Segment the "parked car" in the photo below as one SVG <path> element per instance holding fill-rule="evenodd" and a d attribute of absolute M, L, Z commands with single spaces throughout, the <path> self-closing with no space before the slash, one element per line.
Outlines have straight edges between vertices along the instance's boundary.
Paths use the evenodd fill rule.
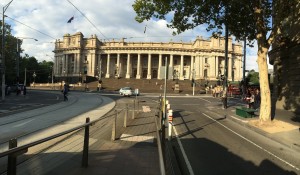
<path fill-rule="evenodd" d="M 128 87 L 122 87 L 124 88 L 120 88 L 119 93 L 120 95 L 125 96 L 129 96 L 133 95 L 133 93 L 132 88 Z"/>

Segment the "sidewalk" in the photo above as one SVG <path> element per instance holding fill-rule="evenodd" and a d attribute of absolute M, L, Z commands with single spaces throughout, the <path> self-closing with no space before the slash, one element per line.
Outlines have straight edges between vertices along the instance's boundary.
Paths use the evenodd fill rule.
<path fill-rule="evenodd" d="M 256 126 L 251 122 L 259 117 L 259 112 L 256 112 L 256 117 L 250 118 L 244 118 L 239 116 L 235 114 L 235 109 L 237 106 L 241 106 L 241 104 L 233 104 L 226 110 L 230 114 L 228 118 L 232 120 L 233 121 L 240 123 L 246 126 L 254 131 L 280 143 L 300 152 L 300 118 L 299 114 L 298 116 L 293 112 L 285 110 L 277 109 L 276 108 L 274 120 L 278 123 L 278 125 L 270 126 L 263 128 L 263 129 Z"/>
<path fill-rule="evenodd" d="M 62 143 L 52 146 L 48 149 L 22 164 L 18 169 L 18 173 L 23 174 L 54 174 L 61 175 L 65 174 L 76 175 L 97 175 L 101 174 L 106 175 L 135 174 L 147 175 L 150 174 L 160 174 L 158 152 L 156 140 L 156 127 L 154 119 L 156 103 L 145 100 L 140 106 L 139 113 L 135 113 L 135 118 L 132 120 L 132 110 L 129 109 L 126 128 L 123 127 L 124 121 L 124 115 L 122 114 L 118 115 L 116 134 L 117 139 L 114 141 L 111 140 L 112 132 L 112 123 L 113 117 L 109 117 L 102 121 L 100 121 L 90 127 L 90 131 L 88 167 L 84 169 L 81 165 L 83 142 L 83 132 L 78 133 L 69 138 L 65 139 Z M 116 109 L 120 109 L 124 106 L 116 106 Z M 108 116 L 114 113 L 112 110 L 108 115 Z M 126 105 L 124 103 L 120 105 Z"/>

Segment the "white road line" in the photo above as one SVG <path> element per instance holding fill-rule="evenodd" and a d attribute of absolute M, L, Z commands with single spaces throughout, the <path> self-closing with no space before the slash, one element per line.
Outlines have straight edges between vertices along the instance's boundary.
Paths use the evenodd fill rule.
<path fill-rule="evenodd" d="M 198 98 L 209 103 L 212 103 L 210 101 L 203 98 Z"/>
<path fill-rule="evenodd" d="M 225 128 L 235 134 L 248 142 L 252 144 L 263 151 L 276 158 L 286 164 L 290 166 L 298 171 L 300 170 L 300 169 L 292 164 L 281 158 L 271 152 L 267 150 L 250 140 L 238 133 L 229 128 L 223 124 L 216 120 L 204 113 L 201 114 L 205 115 L 208 118 L 212 120 Z"/>
<path fill-rule="evenodd" d="M 173 126 L 176 137 L 178 143 L 184 158 L 186 164 L 189 171 L 189 173 L 190 175 L 194 175 L 194 173 L 189 161 L 183 147 L 181 142 L 178 136 L 178 135 L 177 131 L 175 127 L 174 128 Z"/>

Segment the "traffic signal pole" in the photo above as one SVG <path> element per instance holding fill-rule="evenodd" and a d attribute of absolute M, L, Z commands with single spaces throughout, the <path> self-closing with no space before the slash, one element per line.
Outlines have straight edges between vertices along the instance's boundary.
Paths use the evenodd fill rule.
<path fill-rule="evenodd" d="M 223 108 L 226 109 L 227 109 L 227 99 L 228 83 L 228 34 L 229 36 L 228 31 L 228 27 L 225 21 L 225 70 L 224 74 L 225 78 L 224 76 L 223 91 L 223 98 L 222 96 L 223 102 Z"/>

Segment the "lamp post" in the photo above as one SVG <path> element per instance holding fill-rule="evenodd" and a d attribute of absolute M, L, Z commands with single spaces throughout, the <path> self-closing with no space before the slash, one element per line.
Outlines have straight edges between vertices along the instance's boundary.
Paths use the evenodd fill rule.
<path fill-rule="evenodd" d="M 2 100 L 5 100 L 5 19 L 4 21 L 5 16 L 5 12 L 13 0 L 11 0 L 9 3 L 4 6 L 3 5 L 2 20 L 2 58 L 1 62 L 2 66 L 1 65 L 2 75 Z"/>
<path fill-rule="evenodd" d="M 36 41 L 38 41 L 37 39 L 29 37 L 17 37 L 17 51 L 16 66 L 16 80 L 18 85 L 19 83 L 19 67 L 20 53 L 21 49 L 20 48 L 19 40 L 28 39 L 32 39 Z"/>

